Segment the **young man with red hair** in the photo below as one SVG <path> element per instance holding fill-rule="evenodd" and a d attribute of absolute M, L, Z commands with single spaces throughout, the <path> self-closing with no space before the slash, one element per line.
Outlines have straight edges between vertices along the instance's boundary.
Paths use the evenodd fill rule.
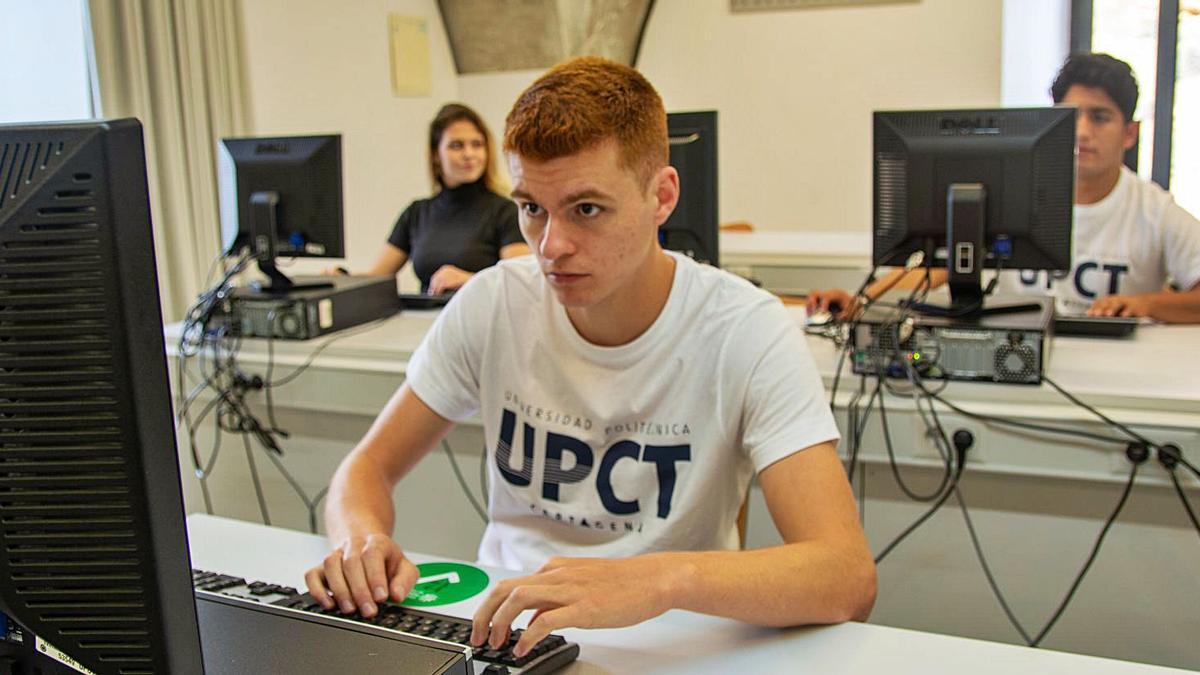
<path fill-rule="evenodd" d="M 875 570 L 835 446 L 838 434 L 803 336 L 777 299 L 738 278 L 660 248 L 656 234 L 679 200 L 679 175 L 668 165 L 666 118 L 659 94 L 636 70 L 597 58 L 579 58 L 552 68 L 521 95 L 508 117 L 505 144 L 523 234 L 535 256 L 503 262 L 474 276 L 448 305 L 410 362 L 406 382 L 333 478 L 327 512 L 330 539 L 338 548 L 306 576 L 311 591 L 330 606 L 372 615 L 379 600 L 404 598 L 418 574 L 392 539 L 392 487 L 456 423 L 480 415 L 490 451 L 490 520 L 478 553 L 481 563 L 537 572 L 498 583 L 475 617 L 474 643 L 503 644 L 513 620 L 527 608 L 538 612 L 515 650 L 521 654 L 550 632 L 568 627 L 630 626 L 676 607 L 775 627 L 866 618 L 875 597 Z M 740 551 L 736 516 L 756 474 L 784 545 Z"/>

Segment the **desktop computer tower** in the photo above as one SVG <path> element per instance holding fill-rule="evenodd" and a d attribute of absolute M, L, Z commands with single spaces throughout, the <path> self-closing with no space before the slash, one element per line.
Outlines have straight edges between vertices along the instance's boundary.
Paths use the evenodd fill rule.
<path fill-rule="evenodd" d="M 1047 358 L 1053 306 L 1049 301 L 1037 300 L 1035 309 L 1011 313 L 959 318 L 925 316 L 894 306 L 871 306 L 856 324 L 850 338 L 852 342 L 852 370 L 857 375 L 884 375 L 903 379 L 911 374 L 924 378 L 1017 384 L 1041 384 Z"/>
<path fill-rule="evenodd" d="M 401 307 L 394 280 L 390 277 L 329 276 L 325 277 L 296 277 L 297 283 L 316 282 L 331 283 L 332 287 L 296 290 L 283 293 L 259 292 L 247 287 L 240 287 L 234 290 L 227 305 L 230 323 L 239 327 L 242 336 L 294 340 L 306 340 L 394 315 Z"/>

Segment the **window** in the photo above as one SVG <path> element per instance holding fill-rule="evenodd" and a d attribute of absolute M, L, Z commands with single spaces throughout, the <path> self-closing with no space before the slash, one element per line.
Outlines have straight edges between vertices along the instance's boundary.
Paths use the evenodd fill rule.
<path fill-rule="evenodd" d="M 84 0 L 13 0 L 0 2 L 0 65 L 0 93 L 0 123 L 82 119 L 94 117 L 90 92 L 90 72 L 86 43 L 87 19 Z"/>
<path fill-rule="evenodd" d="M 1136 165 L 1141 176 L 1151 178 L 1154 141 L 1155 104 L 1159 0 L 1093 0 L 1092 51 L 1109 54 L 1131 65 L 1138 80 L 1139 98 L 1134 118 L 1141 121 Z"/>
<path fill-rule="evenodd" d="M 1181 206 L 1194 214 L 1200 214 L 1200 93 L 1200 0 L 1072 0 L 1072 43 L 1073 49 L 1106 52 L 1130 63 L 1138 77 L 1141 94 L 1135 116 L 1142 121 L 1137 162 L 1139 173 L 1170 189 Z"/>
<path fill-rule="evenodd" d="M 1200 122 L 1200 63 L 1200 0 L 1181 1 L 1178 30 L 1175 103 L 1173 115 L 1175 119 L 1170 170 L 1171 182 L 1177 201 L 1192 214 L 1200 216 Z"/>

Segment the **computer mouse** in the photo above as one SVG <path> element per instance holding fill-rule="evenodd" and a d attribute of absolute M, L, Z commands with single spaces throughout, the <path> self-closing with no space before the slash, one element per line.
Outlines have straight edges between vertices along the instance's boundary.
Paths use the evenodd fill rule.
<path fill-rule="evenodd" d="M 819 310 L 808 314 L 805 320 L 805 325 L 810 327 L 827 325 L 833 321 L 833 314 L 828 311 Z"/>

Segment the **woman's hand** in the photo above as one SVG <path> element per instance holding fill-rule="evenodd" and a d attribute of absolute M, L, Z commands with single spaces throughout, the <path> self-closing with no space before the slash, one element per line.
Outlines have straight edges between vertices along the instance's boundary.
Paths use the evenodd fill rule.
<path fill-rule="evenodd" d="M 459 288 L 469 280 L 474 274 L 461 269 L 453 265 L 446 264 L 442 266 L 432 275 L 428 291 L 432 295 L 439 295 Z"/>

